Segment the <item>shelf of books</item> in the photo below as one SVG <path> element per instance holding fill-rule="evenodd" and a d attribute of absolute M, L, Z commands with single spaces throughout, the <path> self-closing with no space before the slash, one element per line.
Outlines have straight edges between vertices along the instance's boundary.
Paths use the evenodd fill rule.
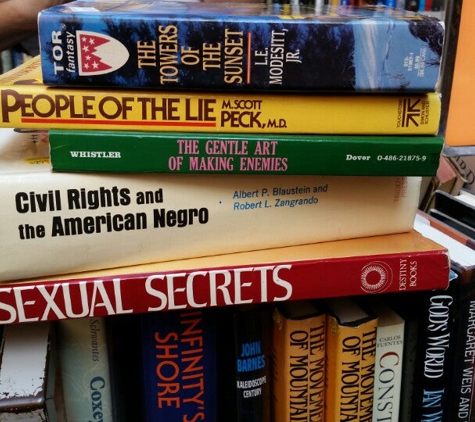
<path fill-rule="evenodd" d="M 367 421 L 410 422 L 418 420 L 467 421 L 472 413 L 474 374 L 472 328 L 475 298 L 475 202 L 467 187 L 454 194 L 467 180 L 456 179 L 456 163 L 441 154 L 446 146 L 441 124 L 446 105 L 440 96 L 446 31 L 439 0 L 372 5 L 228 3 L 76 0 L 41 11 L 38 19 L 40 54 L 0 76 L 0 334 L 0 419 L 51 421 L 207 421 L 212 422 Z"/>

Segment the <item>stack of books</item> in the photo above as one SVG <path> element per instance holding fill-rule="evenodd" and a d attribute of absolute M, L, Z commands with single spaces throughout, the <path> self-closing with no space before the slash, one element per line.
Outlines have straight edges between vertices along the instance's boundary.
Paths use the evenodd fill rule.
<path fill-rule="evenodd" d="M 239 351 L 246 357 L 243 364 L 270 370 L 271 360 L 258 337 L 272 331 L 260 317 L 249 318 L 248 314 L 276 302 L 446 289 L 449 280 L 448 249 L 413 230 L 422 176 L 435 176 L 443 143 L 438 133 L 441 102 L 437 92 L 445 26 L 438 19 L 382 7 L 323 6 L 319 13 L 302 5 L 225 4 L 184 2 L 74 1 L 39 13 L 41 55 L 0 77 L 0 193 L 2 204 L 0 211 L 0 322 L 4 324 L 89 318 L 88 330 L 102 317 L 168 311 L 186 313 L 185 343 L 195 328 L 198 342 L 202 310 L 222 306 L 221 324 L 230 324 L 225 343 L 234 345 L 223 366 L 237 361 Z M 147 398 L 164 397 L 145 409 L 151 419 L 184 420 L 181 398 L 196 399 L 196 410 L 213 416 L 216 396 L 201 388 L 194 396 L 180 395 L 180 379 L 186 379 L 186 369 L 169 359 L 156 360 L 157 347 L 163 347 L 165 357 L 176 352 L 176 345 L 158 346 L 164 338 L 157 334 L 145 342 L 165 385 L 152 378 L 144 387 Z M 276 420 L 280 409 L 271 408 L 271 373 L 233 381 L 235 403 L 218 407 L 217 420 L 255 421 Z M 376 329 L 373 339 L 361 337 L 361 352 L 375 356 Z M 331 408 L 325 420 L 340 420 L 342 416 Z M 374 379 L 360 374 L 373 390 Z M 250 331 L 249 319 L 261 328 Z M 171 341 L 179 329 L 166 335 Z M 210 396 L 210 404 L 197 399 Z M 370 402 L 363 412 L 374 411 Z"/>

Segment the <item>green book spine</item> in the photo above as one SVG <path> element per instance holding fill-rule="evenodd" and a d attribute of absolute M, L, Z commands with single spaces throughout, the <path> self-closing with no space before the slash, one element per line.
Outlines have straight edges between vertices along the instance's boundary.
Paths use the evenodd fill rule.
<path fill-rule="evenodd" d="M 49 135 L 52 170 L 58 171 L 125 172 L 188 173 L 211 173 L 222 174 L 231 173 L 256 174 L 385 176 L 432 176 L 436 173 L 443 144 L 442 136 L 331 136 L 215 134 L 196 133 L 146 132 L 75 130 L 50 130 Z"/>

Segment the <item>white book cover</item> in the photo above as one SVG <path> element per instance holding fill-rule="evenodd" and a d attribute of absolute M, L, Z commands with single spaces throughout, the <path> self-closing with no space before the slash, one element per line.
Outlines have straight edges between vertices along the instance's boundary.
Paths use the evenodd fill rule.
<path fill-rule="evenodd" d="M 51 171 L 47 159 L 41 160 L 38 143 L 34 145 L 28 135 L 1 131 L 0 136 L 0 264 L 0 281 L 18 279 L 195 257 L 313 243 L 411 231 L 418 205 L 421 178 L 416 177 L 272 176 L 222 175 L 56 173 Z M 17 160 L 26 171 L 20 172 L 11 159 Z"/>
<path fill-rule="evenodd" d="M 404 330 L 405 324 L 404 319 L 386 304 L 381 302 L 373 305 L 373 309 L 378 317 L 374 393 L 373 416 L 373 421 L 399 422 L 399 408 L 402 377 L 403 363 Z"/>
<path fill-rule="evenodd" d="M 56 376 L 56 364 L 54 356 L 52 323 L 48 322 L 25 324 L 11 324 L 4 327 L 1 351 L 0 376 L 0 421 L 4 422 L 23 421 L 40 422 L 62 420 L 56 409 L 55 396 Z"/>

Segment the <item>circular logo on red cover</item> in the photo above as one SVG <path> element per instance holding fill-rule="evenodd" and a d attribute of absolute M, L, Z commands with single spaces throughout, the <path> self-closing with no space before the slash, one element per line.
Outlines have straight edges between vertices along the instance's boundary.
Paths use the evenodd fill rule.
<path fill-rule="evenodd" d="M 393 276 L 391 268 L 386 263 L 379 261 L 373 261 L 363 267 L 360 280 L 361 282 L 361 288 L 367 293 L 380 293 L 386 290 L 392 282 Z"/>

